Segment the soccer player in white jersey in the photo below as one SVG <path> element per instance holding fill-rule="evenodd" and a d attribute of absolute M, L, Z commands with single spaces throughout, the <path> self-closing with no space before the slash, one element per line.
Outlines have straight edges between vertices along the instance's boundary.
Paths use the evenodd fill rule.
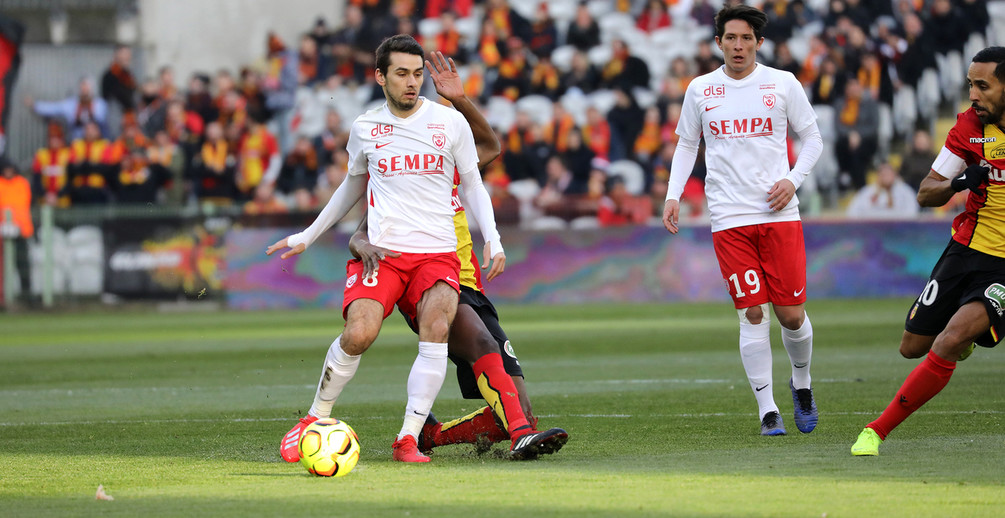
<path fill-rule="evenodd" d="M 383 89 L 387 103 L 358 117 L 352 125 L 347 150 L 350 156 L 349 173 L 315 221 L 306 230 L 283 239 L 268 248 L 267 253 L 290 248 L 280 256 L 284 259 L 302 252 L 338 220 L 366 193 L 369 241 L 377 245 L 400 253 L 399 257 L 385 257 L 372 275 L 364 276 L 361 261 L 349 261 L 342 316 L 347 320 L 343 332 L 330 347 L 318 391 L 330 395 L 330 399 L 315 398 L 309 416 L 328 416 L 340 392 L 356 372 L 361 355 L 376 339 L 382 323 L 396 305 L 419 322 L 419 351 L 407 381 L 408 400 L 403 425 L 392 447 L 393 459 L 405 462 L 429 462 L 429 458 L 418 451 L 416 440 L 444 380 L 447 366 L 447 337 L 458 305 L 459 268 L 453 219 L 452 193 L 455 167 L 464 183 L 466 196 L 463 202 L 481 227 L 493 261 L 488 276 L 496 276 L 505 268 L 505 257 L 496 227 L 490 198 L 481 181 L 472 129 L 458 112 L 418 96 L 423 79 L 424 51 L 410 35 L 396 35 L 385 40 L 377 49 L 375 79 Z M 296 442 L 306 424 L 302 419 L 285 438 Z"/>
<path fill-rule="evenodd" d="M 758 405 L 762 435 L 785 435 L 785 428 L 773 396 L 769 301 L 782 328 L 782 341 L 793 367 L 789 385 L 793 400 L 795 421 L 800 431 L 807 434 L 816 427 L 818 416 L 811 385 L 812 328 L 804 310 L 806 295 L 806 262 L 802 228 L 795 193 L 819 157 L 823 147 L 814 112 L 801 85 L 792 74 L 756 63 L 756 53 L 763 42 L 762 31 L 768 20 L 763 12 L 748 5 L 725 6 L 717 15 L 715 41 L 724 54 L 725 64 L 715 71 L 695 78 L 686 89 L 681 117 L 676 131 L 680 138 L 672 165 L 663 218 L 664 225 L 673 235 L 679 231 L 679 200 L 696 158 L 700 139 L 705 137 L 707 170 L 706 189 L 715 253 L 740 320 L 739 345 L 742 363 Z M 799 135 L 802 145 L 796 165 L 789 170 L 785 139 L 790 129 Z"/>

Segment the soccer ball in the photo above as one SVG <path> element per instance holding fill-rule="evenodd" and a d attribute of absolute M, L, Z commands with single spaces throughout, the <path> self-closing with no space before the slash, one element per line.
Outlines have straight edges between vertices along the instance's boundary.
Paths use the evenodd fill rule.
<path fill-rule="evenodd" d="M 301 436 L 298 447 L 301 462 L 310 473 L 320 476 L 343 476 L 347 474 L 354 468 L 358 461 L 360 452 L 360 447 L 358 437 L 352 428 L 345 422 L 332 418 L 323 418 L 316 421 L 305 428 Z"/>

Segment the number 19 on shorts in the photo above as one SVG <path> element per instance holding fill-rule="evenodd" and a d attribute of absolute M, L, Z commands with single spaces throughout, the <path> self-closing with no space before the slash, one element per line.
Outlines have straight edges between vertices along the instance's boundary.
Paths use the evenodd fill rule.
<path fill-rule="evenodd" d="M 744 297 L 748 294 L 757 294 L 761 289 L 761 284 L 757 273 L 754 269 L 750 269 L 743 273 L 743 285 L 741 285 L 741 280 L 736 272 L 732 274 L 727 279 L 728 286 L 734 293 L 736 298 L 740 298 Z M 746 291 L 743 290 L 746 286 Z"/>

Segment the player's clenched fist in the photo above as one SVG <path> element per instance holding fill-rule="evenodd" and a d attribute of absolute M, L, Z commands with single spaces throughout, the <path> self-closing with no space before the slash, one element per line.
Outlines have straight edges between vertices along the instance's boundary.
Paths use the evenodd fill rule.
<path fill-rule="evenodd" d="M 988 178 L 990 170 L 988 167 L 975 164 L 968 167 L 959 175 L 952 180 L 950 185 L 954 192 L 959 192 L 965 189 L 975 192 L 979 192 L 980 187 Z"/>

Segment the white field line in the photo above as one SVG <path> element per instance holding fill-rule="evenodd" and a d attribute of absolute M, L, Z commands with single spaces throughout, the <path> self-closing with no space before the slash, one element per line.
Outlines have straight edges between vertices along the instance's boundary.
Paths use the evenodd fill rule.
<path fill-rule="evenodd" d="M 234 390 L 249 391 L 294 390 L 312 390 L 316 388 L 316 384 L 308 385 L 251 385 L 238 387 L 225 385 L 215 386 L 197 386 L 181 387 L 177 386 L 161 387 L 93 387 L 55 389 L 20 389 L 0 390 L 0 399 L 8 397 L 12 398 L 41 395 L 50 396 L 70 396 L 84 394 L 114 393 L 162 392 L 171 394 L 189 392 L 214 392 Z M 567 384 L 579 387 L 586 385 L 631 385 L 654 384 L 742 384 L 742 379 L 656 378 L 658 379 L 622 379 L 575 381 L 551 381 L 539 380 L 532 383 L 553 387 Z M 857 380 L 850 378 L 843 379 L 814 379 L 814 383 L 849 383 Z"/>
<path fill-rule="evenodd" d="M 41 426 L 119 424 L 177 424 L 200 423 L 238 423 L 295 422 L 295 417 L 276 417 L 274 418 L 234 418 L 178 419 L 95 420 L 79 420 L 28 422 L 0 422 L 0 427 Z M 755 415 L 751 413 L 715 413 L 639 414 L 537 414 L 539 418 L 625 419 L 635 418 L 674 418 L 749 417 Z M 926 415 L 994 415 L 1005 414 L 1005 411 L 995 410 L 960 410 L 956 411 L 923 411 Z M 353 421 L 366 420 L 401 420 L 399 416 L 346 415 L 344 419 Z M 825 416 L 875 416 L 877 411 L 857 412 L 827 412 Z"/>

